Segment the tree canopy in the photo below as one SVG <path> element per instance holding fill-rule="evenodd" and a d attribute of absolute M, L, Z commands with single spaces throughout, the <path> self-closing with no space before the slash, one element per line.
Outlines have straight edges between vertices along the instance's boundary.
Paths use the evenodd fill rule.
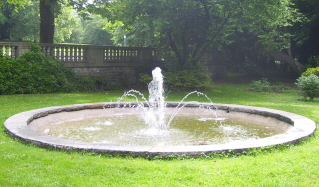
<path fill-rule="evenodd" d="M 297 72 L 301 71 L 301 65 L 294 59 L 299 58 L 305 65 L 311 59 L 318 59 L 319 54 L 318 49 L 317 35 L 319 19 L 318 14 L 319 6 L 317 0 L 274 0 L 270 1 L 258 0 L 244 0 L 238 1 L 226 0 L 100 0 L 73 0 L 0 0 L 0 32 L 1 38 L 20 38 L 48 43 L 59 42 L 69 42 L 99 44 L 111 45 L 110 37 L 116 45 L 124 45 L 124 35 L 128 46 L 149 46 L 156 47 L 162 51 L 166 60 L 177 69 L 188 69 L 196 67 L 200 64 L 202 55 L 209 50 L 221 49 L 226 50 L 236 59 L 246 61 L 250 58 L 258 59 L 263 58 L 273 58 L 288 64 Z M 34 36 L 40 30 L 40 37 Z M 14 20 L 29 20 L 24 22 L 19 22 Z M 104 16 L 102 19 L 94 14 Z M 34 7 L 39 6 L 39 12 Z M 26 28 L 28 32 L 21 32 Z M 83 33 L 92 33 L 83 35 Z"/>
<path fill-rule="evenodd" d="M 108 10 L 107 15 L 116 28 L 119 26 L 127 32 L 127 35 L 133 35 L 140 38 L 137 43 L 129 41 L 131 45 L 138 45 L 138 42 L 148 43 L 165 50 L 166 58 L 178 65 L 181 69 L 197 66 L 202 55 L 209 49 L 219 49 L 223 46 L 233 42 L 230 38 L 235 32 L 248 32 L 255 35 L 258 39 L 267 49 L 272 50 L 282 47 L 286 47 L 287 43 L 283 38 L 288 36 L 288 32 L 280 32 L 294 23 L 300 20 L 301 16 L 297 12 L 291 5 L 289 0 L 275 0 L 271 1 L 255 0 L 244 0 L 240 1 L 224 0 L 140 0 L 134 1 L 130 0 L 114 0 Z"/>

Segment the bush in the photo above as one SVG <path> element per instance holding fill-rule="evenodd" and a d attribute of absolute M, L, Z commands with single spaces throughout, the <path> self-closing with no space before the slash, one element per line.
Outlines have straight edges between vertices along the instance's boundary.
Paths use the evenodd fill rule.
<path fill-rule="evenodd" d="M 20 72 L 17 80 L 19 85 L 21 86 L 21 93 L 51 93 L 60 91 L 66 83 L 67 81 L 66 73 L 73 70 L 65 68 L 63 63 L 59 60 L 52 57 L 46 57 L 43 53 L 39 52 L 35 52 L 31 51 L 23 54 L 20 58 L 16 60 L 19 66 L 23 67 Z"/>
<path fill-rule="evenodd" d="M 203 90 L 208 88 L 211 87 L 212 83 L 210 74 L 200 70 L 183 70 L 181 71 L 175 71 L 164 73 L 165 81 L 165 86 L 170 89 L 181 90 Z"/>
<path fill-rule="evenodd" d="M 270 82 L 267 81 L 267 78 L 262 78 L 261 80 L 255 81 L 251 81 L 253 82 L 249 85 L 251 86 L 250 90 L 257 92 L 272 92 L 272 89 L 270 85 Z"/>
<path fill-rule="evenodd" d="M 139 82 L 143 84 L 144 85 L 148 85 L 152 80 L 152 78 L 149 74 L 141 73 L 137 76 L 139 76 Z"/>
<path fill-rule="evenodd" d="M 310 74 L 309 76 L 302 76 L 298 78 L 296 83 L 295 83 L 298 87 L 302 89 L 303 93 L 305 98 L 309 97 L 309 100 L 312 101 L 313 101 L 314 98 L 319 96 L 319 76 L 318 76 L 314 74 Z"/>
<path fill-rule="evenodd" d="M 176 71 L 168 72 L 164 73 L 164 81 L 165 87 L 169 89 L 180 90 L 203 90 L 209 88 L 212 84 L 212 82 L 209 74 L 199 70 L 184 70 L 180 71 Z M 147 85 L 152 81 L 152 77 L 151 76 L 147 74 L 142 73 L 140 74 L 139 75 L 139 82 L 140 82 Z"/>
<path fill-rule="evenodd" d="M 317 68 L 308 68 L 303 74 L 302 72 L 302 76 L 308 76 L 312 74 L 317 75 L 315 76 L 319 76 L 319 67 L 315 67 Z"/>
<path fill-rule="evenodd" d="M 279 82 L 273 85 L 270 84 L 270 82 L 268 82 L 267 78 L 263 78 L 260 80 L 256 81 L 252 81 L 252 83 L 250 85 L 250 90 L 256 92 L 274 92 L 279 93 L 283 92 L 283 91 L 288 89 L 288 87 L 284 85 L 285 84 Z"/>
<path fill-rule="evenodd" d="M 33 45 L 30 52 L 24 53 L 20 58 L 14 59 L 0 55 L 0 94 L 18 94 L 41 93 L 67 92 L 82 91 L 97 91 L 96 83 L 99 79 L 92 79 L 91 77 L 75 76 L 72 69 L 64 67 L 63 62 L 53 57 L 47 57 L 39 51 L 39 47 Z"/>
<path fill-rule="evenodd" d="M 20 76 L 17 74 L 21 72 L 20 67 L 16 65 L 15 60 L 4 56 L 0 56 L 0 93 L 3 94 L 13 94 L 18 90 L 20 89 L 19 86 L 16 81 L 17 76 Z"/>

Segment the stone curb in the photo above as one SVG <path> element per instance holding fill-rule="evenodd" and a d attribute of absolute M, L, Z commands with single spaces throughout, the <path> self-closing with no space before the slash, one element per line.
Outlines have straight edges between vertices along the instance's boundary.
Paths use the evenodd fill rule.
<path fill-rule="evenodd" d="M 142 103 L 140 102 L 131 102 L 127 103 L 121 102 L 109 102 L 107 103 L 95 103 L 68 105 L 62 106 L 50 107 L 32 110 L 16 114 L 7 119 L 4 124 L 8 133 L 14 137 L 27 143 L 31 143 L 41 147 L 63 150 L 90 151 L 100 153 L 132 155 L 148 157 L 174 155 L 178 156 L 183 155 L 194 156 L 198 156 L 214 152 L 220 152 L 227 151 L 240 152 L 252 148 L 257 148 L 290 143 L 297 143 L 304 138 L 312 135 L 316 129 L 316 125 L 315 122 L 305 117 L 292 113 L 272 109 L 239 105 L 225 104 L 199 103 L 181 103 L 184 104 L 188 104 L 184 107 L 197 107 L 202 106 L 225 111 L 228 113 L 237 112 L 260 115 L 275 118 L 285 122 L 293 126 L 286 133 L 259 139 L 252 141 L 242 142 L 237 144 L 231 143 L 226 144 L 210 145 L 182 146 L 132 146 L 83 142 L 65 139 L 49 136 L 33 130 L 27 125 L 35 119 L 43 117 L 54 113 L 67 112 L 90 109 L 103 109 L 127 106 L 132 106 Z M 167 102 L 166 107 L 175 107 L 181 104 L 180 103 L 174 102 Z"/>

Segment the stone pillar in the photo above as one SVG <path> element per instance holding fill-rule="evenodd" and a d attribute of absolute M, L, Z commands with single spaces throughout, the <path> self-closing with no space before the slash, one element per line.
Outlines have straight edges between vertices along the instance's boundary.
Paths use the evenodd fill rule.
<path fill-rule="evenodd" d="M 105 48 L 101 46 L 87 46 L 89 47 L 84 47 L 84 54 L 85 62 L 87 62 L 91 64 L 101 64 L 104 60 L 104 50 Z"/>

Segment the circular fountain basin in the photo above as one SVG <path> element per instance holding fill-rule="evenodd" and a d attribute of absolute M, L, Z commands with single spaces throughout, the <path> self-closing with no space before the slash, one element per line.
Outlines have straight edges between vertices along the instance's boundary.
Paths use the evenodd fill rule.
<path fill-rule="evenodd" d="M 62 122 L 71 121 L 79 121 L 83 119 L 94 118 L 117 115 L 119 111 L 126 113 L 135 113 L 136 110 L 124 107 L 129 105 L 133 107 L 141 103 L 134 102 L 130 103 L 120 103 L 97 103 L 81 104 L 51 107 L 27 111 L 15 115 L 6 120 L 4 124 L 8 132 L 13 136 L 28 143 L 32 143 L 41 147 L 58 149 L 63 150 L 87 150 L 100 153 L 119 154 L 130 154 L 148 157 L 172 155 L 182 155 L 197 156 L 214 152 L 230 151 L 239 152 L 251 148 L 256 148 L 289 143 L 296 143 L 300 140 L 313 134 L 316 129 L 315 122 L 305 117 L 295 114 L 277 110 L 264 108 L 236 105 L 204 103 L 185 103 L 182 113 L 187 116 L 199 108 L 209 108 L 214 111 L 218 112 L 218 116 L 227 117 L 232 117 L 242 119 L 248 119 L 258 122 L 262 125 L 273 128 L 278 130 L 279 134 L 263 138 L 243 140 L 230 142 L 213 143 L 199 140 L 198 143 L 193 143 L 189 145 L 179 144 L 167 144 L 163 145 L 159 144 L 145 144 L 133 143 L 127 144 L 102 142 L 98 143 L 73 140 L 48 135 L 48 127 L 58 125 Z M 174 108 L 181 103 L 167 102 L 166 108 Z"/>

